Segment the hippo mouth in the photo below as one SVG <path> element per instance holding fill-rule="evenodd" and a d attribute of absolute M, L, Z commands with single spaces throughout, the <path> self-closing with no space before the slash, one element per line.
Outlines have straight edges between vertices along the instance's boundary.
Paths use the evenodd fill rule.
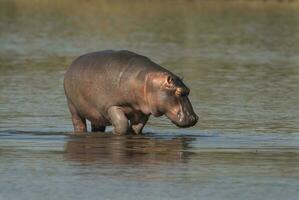
<path fill-rule="evenodd" d="M 178 124 L 174 124 L 178 127 L 181 128 L 186 128 L 194 126 L 196 123 L 195 121 L 195 123 L 185 124 L 184 125 Z"/>
<path fill-rule="evenodd" d="M 196 115 L 191 115 L 189 116 L 184 118 L 178 117 L 177 120 L 174 120 L 170 119 L 172 123 L 176 125 L 177 127 L 182 128 L 186 128 L 194 126 L 197 122 L 198 120 L 198 116 Z"/>
<path fill-rule="evenodd" d="M 197 122 L 197 120 L 194 120 L 194 121 L 187 123 L 178 123 L 174 121 L 171 122 L 177 126 L 177 127 L 182 128 L 186 128 L 194 126 Z"/>

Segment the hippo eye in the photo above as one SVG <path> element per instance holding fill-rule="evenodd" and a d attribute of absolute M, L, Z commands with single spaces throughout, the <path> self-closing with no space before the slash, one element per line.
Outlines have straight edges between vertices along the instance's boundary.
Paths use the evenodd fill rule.
<path fill-rule="evenodd" d="M 181 88 L 177 88 L 175 92 L 175 95 L 179 97 L 184 97 L 189 95 L 190 90 L 187 88 L 183 88 L 179 87 Z"/>
<path fill-rule="evenodd" d="M 186 88 L 185 87 L 183 95 L 186 96 L 188 96 L 190 92 L 190 89 Z"/>
<path fill-rule="evenodd" d="M 183 93 L 182 92 L 181 97 L 185 97 L 189 95 L 189 93 Z"/>

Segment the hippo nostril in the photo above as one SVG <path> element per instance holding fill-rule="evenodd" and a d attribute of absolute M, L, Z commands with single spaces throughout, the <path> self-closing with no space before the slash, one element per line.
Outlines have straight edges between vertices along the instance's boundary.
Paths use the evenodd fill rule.
<path fill-rule="evenodd" d="M 189 118 L 191 122 L 196 123 L 197 123 L 198 119 L 198 116 L 196 115 L 191 115 L 190 118 Z"/>
<path fill-rule="evenodd" d="M 189 117 L 190 121 L 194 121 L 196 119 L 192 116 Z"/>

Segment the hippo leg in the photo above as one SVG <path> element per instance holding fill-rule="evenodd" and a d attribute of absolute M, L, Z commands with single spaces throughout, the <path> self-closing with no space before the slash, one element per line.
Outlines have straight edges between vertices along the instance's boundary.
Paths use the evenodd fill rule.
<path fill-rule="evenodd" d="M 141 134 L 143 129 L 149 118 L 149 116 L 145 115 L 141 115 L 139 119 L 135 119 L 131 120 L 131 126 L 130 128 L 134 134 Z"/>
<path fill-rule="evenodd" d="M 78 133 L 87 132 L 86 119 L 85 119 L 79 115 L 76 109 L 71 102 L 68 101 L 68 105 L 71 113 L 72 121 L 74 129 L 74 132 Z"/>
<path fill-rule="evenodd" d="M 105 132 L 105 128 L 107 127 L 104 126 L 100 126 L 96 124 L 92 123 L 91 124 L 91 128 L 92 132 Z"/>
<path fill-rule="evenodd" d="M 128 133 L 129 123 L 127 118 L 121 108 L 122 107 L 114 106 L 113 106 L 108 109 L 108 114 L 110 118 L 111 122 L 111 123 L 114 127 L 113 133 L 118 134 L 126 134 Z"/>

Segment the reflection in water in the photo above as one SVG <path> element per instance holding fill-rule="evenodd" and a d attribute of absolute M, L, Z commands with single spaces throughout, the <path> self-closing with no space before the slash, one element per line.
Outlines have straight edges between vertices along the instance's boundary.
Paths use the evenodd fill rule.
<path fill-rule="evenodd" d="M 85 166 L 101 167 L 101 170 L 92 171 L 92 173 L 106 174 L 108 176 L 126 177 L 130 175 L 131 179 L 143 179 L 144 173 L 147 172 L 146 179 L 154 178 L 158 180 L 177 179 L 199 180 L 201 176 L 207 175 L 213 177 L 221 174 L 225 176 L 237 175 L 248 176 L 261 174 L 270 176 L 291 177 L 299 177 L 299 153 L 298 148 L 286 145 L 279 150 L 276 150 L 270 147 L 264 147 L 246 142 L 236 141 L 236 137 L 229 138 L 231 145 L 225 147 L 223 143 L 227 142 L 225 137 L 220 138 L 217 146 L 212 147 L 209 145 L 197 145 L 195 140 L 203 140 L 202 143 L 206 144 L 212 138 L 204 136 L 175 136 L 167 135 L 161 138 L 161 134 L 138 136 L 116 136 L 98 133 L 98 134 L 71 137 L 64 146 L 65 152 L 64 156 L 66 160 Z M 163 170 L 168 166 L 173 166 L 166 172 Z M 105 166 L 110 170 L 102 171 Z M 239 147 L 234 149 L 233 145 Z M 91 174 L 87 170 L 86 174 Z M 216 141 L 214 137 L 213 141 Z"/>
<path fill-rule="evenodd" d="M 152 137 L 142 136 L 125 136 L 101 135 L 93 134 L 90 136 L 75 138 L 66 142 L 65 149 L 67 159 L 79 162 L 85 163 L 114 164 L 136 164 L 140 165 L 157 164 L 165 162 L 187 162 L 190 154 L 192 154 L 188 152 L 190 140 L 191 141 L 195 139 L 191 138 L 178 137 L 166 139 L 157 139 Z"/>

